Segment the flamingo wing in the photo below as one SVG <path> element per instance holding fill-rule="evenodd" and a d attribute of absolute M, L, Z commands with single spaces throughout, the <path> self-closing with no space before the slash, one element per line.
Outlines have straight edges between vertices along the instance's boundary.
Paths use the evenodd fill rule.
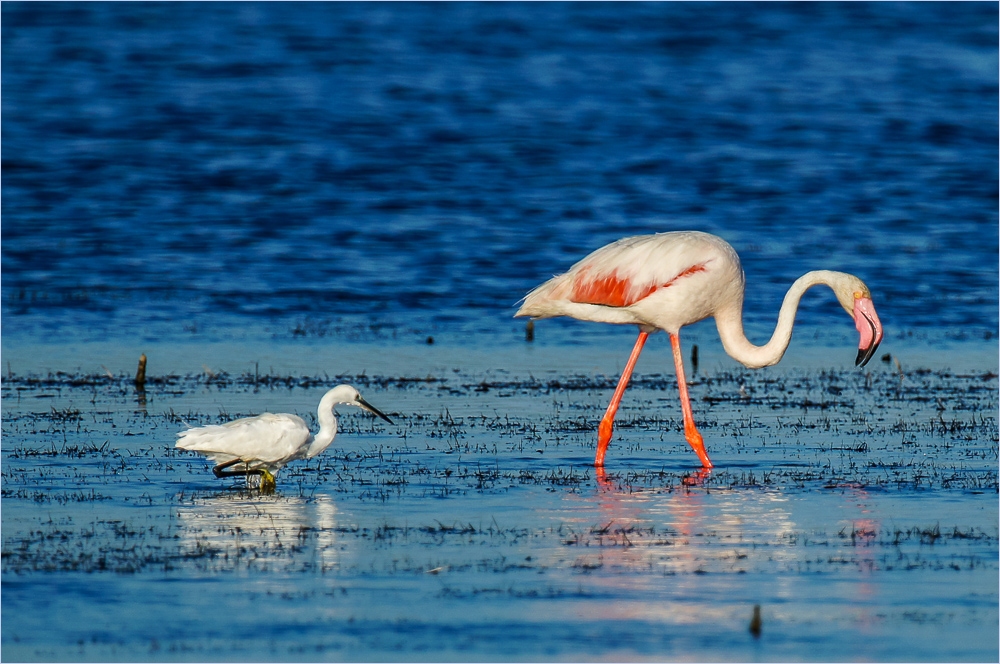
<path fill-rule="evenodd" d="M 640 275 L 634 278 L 624 276 L 617 270 L 608 273 L 596 275 L 585 267 L 572 279 L 569 299 L 573 302 L 584 304 L 591 304 L 615 307 L 625 307 L 630 306 L 644 299 L 658 290 L 669 287 L 683 277 L 707 270 L 704 263 L 698 263 L 685 268 L 673 276 L 666 278 L 654 274 Z"/>
<path fill-rule="evenodd" d="M 565 273 L 546 282 L 527 295 L 523 305 L 516 315 L 543 317 L 554 315 L 574 315 L 575 308 L 567 310 L 566 305 L 579 304 L 615 308 L 630 307 L 656 292 L 672 286 L 686 277 L 708 270 L 718 255 L 718 250 L 714 243 L 706 240 L 706 234 L 690 232 L 674 232 L 625 238 L 598 249 L 574 265 Z"/>

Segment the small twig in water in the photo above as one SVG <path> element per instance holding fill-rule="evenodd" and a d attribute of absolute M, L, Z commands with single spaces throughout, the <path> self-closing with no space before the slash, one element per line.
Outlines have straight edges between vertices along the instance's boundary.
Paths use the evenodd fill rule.
<path fill-rule="evenodd" d="M 138 363 L 137 372 L 135 378 L 135 385 L 138 390 L 144 390 L 146 375 L 146 367 L 147 359 L 145 354 L 141 354 Z"/>

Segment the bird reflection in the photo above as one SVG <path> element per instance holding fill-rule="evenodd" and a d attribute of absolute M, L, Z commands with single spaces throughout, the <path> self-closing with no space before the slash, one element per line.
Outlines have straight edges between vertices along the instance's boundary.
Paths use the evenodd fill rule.
<path fill-rule="evenodd" d="M 702 469 L 654 491 L 639 490 L 626 486 L 608 475 L 603 468 L 595 468 L 598 490 L 595 495 L 602 517 L 602 523 L 614 525 L 609 532 L 621 534 L 622 547 L 609 549 L 605 552 L 606 564 L 629 566 L 636 564 L 648 570 L 656 570 L 668 575 L 687 572 L 699 572 L 705 561 L 704 541 L 693 541 L 708 527 L 714 528 L 716 516 L 706 517 L 703 492 L 691 490 L 702 485 L 711 473 L 710 469 Z M 644 534 L 640 537 L 629 537 L 630 531 Z"/>
<path fill-rule="evenodd" d="M 257 496 L 244 498 L 225 493 L 185 499 L 176 509 L 179 537 L 184 557 L 211 569 L 237 569 L 272 563 L 293 565 L 298 569 L 313 566 L 318 572 L 336 568 L 340 565 L 338 534 L 337 505 L 328 495 L 318 495 L 310 498 L 296 497 L 279 497 L 264 501 Z"/>
<path fill-rule="evenodd" d="M 600 468 L 595 470 L 596 489 L 584 499 L 594 504 L 599 526 L 591 528 L 591 555 L 603 566 L 602 573 L 591 575 L 591 583 L 610 593 L 628 597 L 653 592 L 665 598 L 657 602 L 637 602 L 627 609 L 617 602 L 591 605 L 592 618 L 603 620 L 637 619 L 628 612 L 643 611 L 646 619 L 670 622 L 722 620 L 745 615 L 746 606 L 709 600 L 713 593 L 732 593 L 744 585 L 737 574 L 752 572 L 764 573 L 772 579 L 765 597 L 755 598 L 757 602 L 801 602 L 801 574 L 809 568 L 808 546 L 818 546 L 839 570 L 845 560 L 862 575 L 849 595 L 864 607 L 870 604 L 879 587 L 871 578 L 879 568 L 877 540 L 881 523 L 872 517 L 868 492 L 860 486 L 840 485 L 825 488 L 844 491 L 840 500 L 836 495 L 807 496 L 805 502 L 786 490 L 709 486 L 707 471 L 670 479 L 659 487 L 635 486 L 626 475 L 610 475 Z M 864 632 L 876 627 L 876 620 L 862 607 L 858 619 Z M 682 617 L 670 599 L 685 601 Z"/>

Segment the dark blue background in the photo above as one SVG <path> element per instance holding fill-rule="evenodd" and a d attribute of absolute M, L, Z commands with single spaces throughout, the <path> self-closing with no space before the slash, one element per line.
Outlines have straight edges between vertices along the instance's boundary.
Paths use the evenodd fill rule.
<path fill-rule="evenodd" d="M 604 243 L 625 235 L 689 228 L 722 234 L 741 253 L 748 278 L 748 330 L 767 335 L 787 285 L 806 270 L 824 268 L 852 271 L 868 282 L 889 334 L 990 338 L 997 328 L 998 230 L 998 11 L 996 3 L 614 4 L 2 3 L 2 333 L 10 339 L 205 338 L 335 335 L 356 326 L 415 339 L 428 332 L 458 338 L 473 332 L 508 336 L 521 326 L 508 318 L 523 292 Z M 805 299 L 812 320 L 854 332 L 828 295 Z"/>

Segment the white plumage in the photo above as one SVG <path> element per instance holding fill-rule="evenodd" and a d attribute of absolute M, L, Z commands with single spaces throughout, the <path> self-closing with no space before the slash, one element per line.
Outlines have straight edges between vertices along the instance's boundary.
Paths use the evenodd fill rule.
<path fill-rule="evenodd" d="M 369 411 L 390 423 L 390 419 L 362 398 L 355 388 L 345 384 L 336 387 L 327 392 L 321 400 L 317 412 L 320 430 L 313 436 L 305 421 L 297 415 L 264 413 L 253 417 L 243 418 L 222 424 L 191 428 L 177 434 L 176 447 L 202 453 L 217 464 L 213 470 L 217 477 L 258 474 L 262 476 L 261 489 L 274 489 L 274 474 L 291 461 L 311 458 L 323 452 L 332 442 L 337 432 L 337 422 L 333 407 L 338 404 L 354 405 Z M 233 471 L 224 470 L 235 465 L 243 466 L 241 470 Z"/>
<path fill-rule="evenodd" d="M 728 243 L 713 235 L 691 231 L 683 231 L 625 238 L 599 248 L 566 271 L 530 291 L 516 315 L 543 318 L 562 315 L 589 321 L 645 325 L 675 333 L 682 327 L 710 316 L 713 309 L 737 299 L 742 304 L 744 277 L 738 255 Z M 684 272 L 700 266 L 696 272 Z"/>

